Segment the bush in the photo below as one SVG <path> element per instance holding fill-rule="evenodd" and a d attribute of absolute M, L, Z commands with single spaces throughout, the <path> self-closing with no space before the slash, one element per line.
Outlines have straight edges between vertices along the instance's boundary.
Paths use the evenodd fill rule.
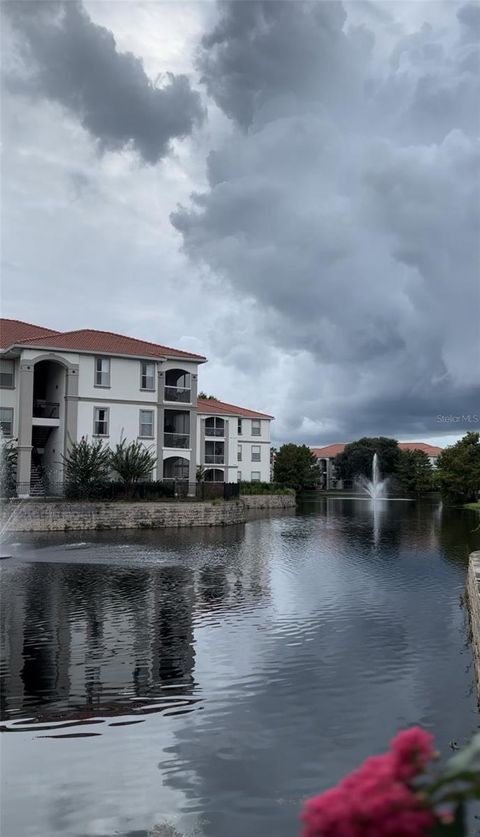
<path fill-rule="evenodd" d="M 108 447 L 104 447 L 102 441 L 89 442 L 87 437 L 82 437 L 81 441 L 72 445 L 67 455 L 63 457 L 65 477 L 65 496 L 74 499 L 85 499 L 99 496 L 103 485 L 108 481 L 109 475 L 110 452 Z"/>
<path fill-rule="evenodd" d="M 118 481 L 107 481 L 105 482 L 91 483 L 88 498 L 84 494 L 80 494 L 75 490 L 75 486 L 70 486 L 66 488 L 65 495 L 68 499 L 84 499 L 114 502 L 127 500 L 152 501 L 156 501 L 175 497 L 175 486 L 174 482 L 150 481 L 137 482 L 133 485 Z"/>
<path fill-rule="evenodd" d="M 14 440 L 5 440 L 2 434 L 0 441 L 0 496 L 7 498 L 16 496 L 16 481 L 17 459 L 17 448 Z"/>
<path fill-rule="evenodd" d="M 133 441 L 127 445 L 126 439 L 122 439 L 120 443 L 116 445 L 115 450 L 110 453 L 110 465 L 124 483 L 132 486 L 141 480 L 144 480 L 151 475 L 157 460 L 156 456 L 152 453 L 152 448 L 148 448 L 139 441 Z"/>
<path fill-rule="evenodd" d="M 272 494 L 276 495 L 289 494 L 295 494 L 295 490 L 293 488 L 282 485 L 282 484 L 266 482 L 254 482 L 240 482 L 240 495 L 259 495 Z"/>

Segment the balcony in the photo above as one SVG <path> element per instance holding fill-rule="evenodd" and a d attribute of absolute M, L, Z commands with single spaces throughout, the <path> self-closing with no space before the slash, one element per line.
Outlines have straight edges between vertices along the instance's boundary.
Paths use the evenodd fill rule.
<path fill-rule="evenodd" d="M 184 403 L 190 403 L 191 399 L 191 389 L 186 387 L 172 386 L 165 386 L 164 391 L 164 400 L 169 402 Z"/>
<path fill-rule="evenodd" d="M 33 403 L 33 417 L 47 419 L 59 419 L 59 413 L 60 407 L 59 403 L 36 399 Z"/>
<path fill-rule="evenodd" d="M 224 454 L 205 454 L 205 464 L 208 465 L 214 464 L 215 465 L 224 465 Z"/>
<path fill-rule="evenodd" d="M 164 433 L 164 447 L 171 448 L 179 448 L 188 449 L 190 446 L 190 438 L 189 434 L 175 433 Z"/>

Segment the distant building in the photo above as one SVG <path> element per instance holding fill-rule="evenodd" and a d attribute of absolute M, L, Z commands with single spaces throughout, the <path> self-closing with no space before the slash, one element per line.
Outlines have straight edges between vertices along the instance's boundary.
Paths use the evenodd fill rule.
<path fill-rule="evenodd" d="M 206 359 L 201 355 L 110 332 L 90 329 L 60 332 L 16 320 L 2 319 L 0 323 L 0 424 L 4 437 L 16 439 L 18 448 L 17 491 L 19 497 L 41 492 L 42 474 L 47 475 L 49 484 L 57 489 L 63 482 L 63 458 L 71 445 L 84 437 L 98 439 L 113 447 L 124 437 L 128 442 L 139 439 L 156 453 L 157 463 L 152 476 L 155 480 L 174 479 L 196 483 L 198 465 L 207 481 L 270 481 L 270 425 L 272 416 L 212 399 L 197 399 L 198 371 Z"/>
<path fill-rule="evenodd" d="M 348 443 L 336 443 L 322 447 L 313 447 L 312 450 L 317 458 L 321 474 L 320 487 L 325 490 L 336 490 L 348 489 L 352 487 L 351 482 L 342 480 L 337 477 L 334 461 L 336 456 L 343 452 Z M 399 442 L 399 448 L 403 450 L 420 450 L 424 452 L 428 455 L 432 467 L 436 467 L 436 461 L 443 449 L 423 442 Z"/>

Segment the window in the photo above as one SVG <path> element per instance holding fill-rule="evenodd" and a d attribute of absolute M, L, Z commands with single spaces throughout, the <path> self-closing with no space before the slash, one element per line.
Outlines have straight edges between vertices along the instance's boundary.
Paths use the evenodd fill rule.
<path fill-rule="evenodd" d="M 257 436 L 261 435 L 261 425 L 260 420 L 252 420 L 252 434 L 253 436 Z"/>
<path fill-rule="evenodd" d="M 153 410 L 140 410 L 139 433 L 139 437 L 149 438 L 153 438 L 154 434 L 154 414 Z"/>
<path fill-rule="evenodd" d="M 210 441 L 205 441 L 205 463 L 210 465 L 215 464 L 224 464 L 224 442 Z"/>
<path fill-rule="evenodd" d="M 0 387 L 9 388 L 14 388 L 14 360 L 1 359 L 0 362 Z"/>
<path fill-rule="evenodd" d="M 242 460 L 242 446 L 240 445 L 238 445 L 238 449 L 237 456 L 238 461 L 241 462 Z"/>
<path fill-rule="evenodd" d="M 242 435 L 242 419 L 238 419 L 238 430 L 237 428 L 238 435 Z"/>
<path fill-rule="evenodd" d="M 141 361 L 141 389 L 145 390 L 154 391 L 155 389 L 155 365 L 153 362 L 149 362 Z"/>
<path fill-rule="evenodd" d="M 260 481 L 260 472 L 258 471 L 252 471 L 251 474 L 251 480 L 252 482 L 256 481 Z"/>
<path fill-rule="evenodd" d="M 205 422 L 205 436 L 214 436 L 223 437 L 225 434 L 225 423 L 223 418 L 213 417 L 208 417 Z"/>
<path fill-rule="evenodd" d="M 260 446 L 253 446 L 252 444 L 251 455 L 251 460 L 257 462 L 261 461 L 261 450 Z"/>
<path fill-rule="evenodd" d="M 94 436 L 109 436 L 109 408 L 94 407 Z"/>
<path fill-rule="evenodd" d="M 237 471 L 237 481 L 240 482 L 242 481 L 242 473 L 241 471 Z"/>
<path fill-rule="evenodd" d="M 95 357 L 95 386 L 100 387 L 110 387 L 110 359 L 103 357 Z"/>
<path fill-rule="evenodd" d="M 1 430 L 4 436 L 13 436 L 13 408 L 8 408 L 2 407 L 0 410 L 0 424 Z"/>

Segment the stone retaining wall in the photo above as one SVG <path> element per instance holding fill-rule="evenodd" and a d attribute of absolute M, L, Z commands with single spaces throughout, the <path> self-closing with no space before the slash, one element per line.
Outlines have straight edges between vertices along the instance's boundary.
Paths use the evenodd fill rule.
<path fill-rule="evenodd" d="M 295 508 L 296 504 L 296 496 L 287 494 L 283 495 L 266 495 L 242 495 L 241 500 L 247 510 L 280 509 L 287 509 Z"/>
<path fill-rule="evenodd" d="M 3 506 L 0 516 L 0 528 L 5 527 L 5 532 L 41 532 L 50 531 L 171 528 L 204 526 L 208 527 L 232 525 L 246 522 L 248 508 L 277 509 L 295 506 L 295 497 L 267 495 L 247 498 L 225 502 L 140 502 L 130 503 L 42 501 L 34 500 L 22 501 L 11 501 Z M 263 502 L 250 505 L 250 500 Z"/>
<path fill-rule="evenodd" d="M 469 560 L 467 588 L 471 634 L 477 686 L 477 694 L 480 701 L 480 551 L 471 553 Z"/>

